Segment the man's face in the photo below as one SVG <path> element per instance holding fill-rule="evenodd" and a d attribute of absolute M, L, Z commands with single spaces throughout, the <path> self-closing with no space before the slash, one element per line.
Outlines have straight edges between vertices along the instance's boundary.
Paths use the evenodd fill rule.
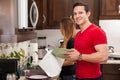
<path fill-rule="evenodd" d="M 76 24 L 81 25 L 85 23 L 88 19 L 89 15 L 90 17 L 90 12 L 88 12 L 86 13 L 84 6 L 76 6 L 73 11 L 73 16 Z"/>

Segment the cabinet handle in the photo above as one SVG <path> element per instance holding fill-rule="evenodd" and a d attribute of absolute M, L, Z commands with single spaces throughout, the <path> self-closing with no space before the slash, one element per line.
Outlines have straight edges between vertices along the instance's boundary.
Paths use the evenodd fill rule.
<path fill-rule="evenodd" d="M 43 15 L 43 22 L 41 23 L 45 23 L 46 22 L 46 18 L 44 14 Z"/>
<path fill-rule="evenodd" d="M 35 1 L 33 0 L 33 3 L 31 4 L 30 11 L 30 20 L 33 27 L 33 28 L 37 28 L 36 27 L 38 20 L 39 15 L 38 8 Z"/>
<path fill-rule="evenodd" d="M 71 14 L 70 16 L 71 20 L 73 17 Z"/>
<path fill-rule="evenodd" d="M 118 14 L 120 14 L 120 5 L 118 5 Z"/>
<path fill-rule="evenodd" d="M 120 70 L 120 68 L 117 69 Z"/>

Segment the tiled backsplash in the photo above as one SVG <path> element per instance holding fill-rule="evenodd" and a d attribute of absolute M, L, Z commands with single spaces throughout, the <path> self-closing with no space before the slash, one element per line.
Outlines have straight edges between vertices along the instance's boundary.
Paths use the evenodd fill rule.
<path fill-rule="evenodd" d="M 101 28 L 103 28 L 107 35 L 108 41 L 108 45 L 113 46 L 114 46 L 114 51 L 116 52 L 120 52 L 120 20 L 100 20 L 100 23 L 99 21 Z"/>
<path fill-rule="evenodd" d="M 50 45 L 55 47 L 59 47 L 59 42 L 58 44 L 59 39 L 63 38 L 63 36 L 61 34 L 60 30 L 58 29 L 53 30 L 55 29 L 50 30 L 52 29 L 46 29 L 44 30 L 37 30 L 37 37 L 42 37 L 46 36 L 46 46 Z"/>
<path fill-rule="evenodd" d="M 46 36 L 46 46 L 50 45 L 54 47 L 59 47 L 60 46 L 59 41 L 61 39 L 63 39 L 63 37 L 60 31 L 60 29 L 46 29 L 44 30 L 37 30 L 37 35 L 38 37 L 42 37 Z M 77 29 L 77 31 L 78 31 L 78 30 Z"/>
<path fill-rule="evenodd" d="M 15 51 L 18 52 L 20 51 L 20 48 L 24 50 L 26 54 L 25 53 L 26 57 L 28 53 L 28 46 L 30 42 L 31 41 L 23 41 L 25 42 L 15 43 L 1 43 L 0 46 L 0 54 L 5 54 L 9 55 L 10 53 Z"/>
<path fill-rule="evenodd" d="M 9 55 L 10 53 L 15 51 L 18 52 L 22 49 L 25 51 L 25 56 L 28 56 L 28 52 L 31 56 L 36 50 L 38 53 L 38 43 L 36 42 L 37 43 L 29 41 L 23 41 L 25 42 L 15 43 L 1 43 L 0 46 L 0 54 L 5 54 Z"/>

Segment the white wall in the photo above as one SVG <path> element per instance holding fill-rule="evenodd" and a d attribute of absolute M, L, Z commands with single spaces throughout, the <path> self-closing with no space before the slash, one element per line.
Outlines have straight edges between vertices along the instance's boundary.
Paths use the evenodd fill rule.
<path fill-rule="evenodd" d="M 101 20 L 100 19 L 99 24 L 101 27 L 102 28 L 103 28 L 107 35 L 108 41 L 108 45 L 114 46 L 115 50 L 115 52 L 120 52 L 120 20 Z"/>

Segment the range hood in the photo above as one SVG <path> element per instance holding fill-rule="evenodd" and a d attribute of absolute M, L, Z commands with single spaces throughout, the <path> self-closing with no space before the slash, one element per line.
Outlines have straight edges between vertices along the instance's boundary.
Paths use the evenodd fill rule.
<path fill-rule="evenodd" d="M 23 0 L 9 0 L 6 2 L 5 0 L 1 0 L 0 5 L 0 43 L 12 43 L 24 41 L 33 39 L 37 38 L 37 35 L 35 30 L 22 32 L 17 31 L 20 29 L 17 27 L 20 27 L 20 25 L 18 25 L 18 21 L 19 23 L 18 18 L 19 20 L 18 13 L 18 2 Z M 26 26 L 27 28 L 27 25 L 23 25 Z M 26 0 L 25 0 L 23 1 L 28 1 Z M 26 22 L 25 22 L 26 24 L 28 23 Z M 26 19 L 25 21 L 27 21 Z"/>

